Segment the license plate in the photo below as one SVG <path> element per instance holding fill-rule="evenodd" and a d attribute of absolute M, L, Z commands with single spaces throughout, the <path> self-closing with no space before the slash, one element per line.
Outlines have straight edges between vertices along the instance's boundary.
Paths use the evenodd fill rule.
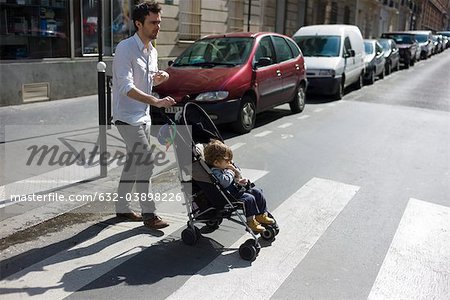
<path fill-rule="evenodd" d="M 165 108 L 165 113 L 174 114 L 175 114 L 182 111 L 183 108 L 178 106 L 171 106 L 173 107 L 169 107 Z"/>

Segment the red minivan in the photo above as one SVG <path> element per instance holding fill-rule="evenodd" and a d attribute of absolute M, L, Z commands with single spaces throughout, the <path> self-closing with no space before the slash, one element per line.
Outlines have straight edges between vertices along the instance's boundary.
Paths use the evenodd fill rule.
<path fill-rule="evenodd" d="M 289 37 L 277 33 L 262 32 L 258 33 L 232 33 L 207 36 L 197 41 L 182 53 L 170 66 L 167 70 L 170 76 L 169 80 L 153 89 L 160 97 L 171 96 L 178 102 L 176 106 L 164 109 L 166 114 L 176 114 L 187 101 L 193 101 L 202 107 L 216 124 L 231 123 L 236 131 L 240 133 L 246 133 L 251 131 L 255 124 L 256 114 L 284 103 L 289 103 L 292 113 L 299 113 L 304 109 L 307 84 L 304 61 L 302 54 L 297 44 Z M 157 113 L 158 108 L 152 107 L 152 117 L 155 124 L 164 121 L 161 115 Z"/>

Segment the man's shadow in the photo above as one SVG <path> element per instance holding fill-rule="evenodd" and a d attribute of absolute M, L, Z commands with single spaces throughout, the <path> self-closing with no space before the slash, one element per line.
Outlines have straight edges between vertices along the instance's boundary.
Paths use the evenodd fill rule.
<path fill-rule="evenodd" d="M 39 295 L 53 289 L 63 289 L 67 292 L 84 291 L 94 290 L 117 285 L 124 283 L 130 286 L 156 283 L 163 279 L 183 275 L 191 276 L 198 273 L 205 276 L 214 273 L 223 273 L 235 268 L 242 268 L 251 266 L 251 262 L 243 260 L 239 257 L 238 249 L 228 249 L 214 240 L 203 235 L 195 246 L 188 246 L 183 243 L 180 238 L 182 228 L 151 245 L 138 247 L 138 249 L 126 249 L 126 254 L 119 255 L 109 260 L 97 264 L 83 265 L 64 274 L 58 285 L 46 287 L 34 287 L 7 289 L 0 289 L 2 294 L 11 294 L 25 292 L 29 295 Z M 32 269 L 33 272 L 42 271 L 44 277 L 45 265 L 53 265 L 64 261 L 64 257 L 71 257 L 65 261 L 94 254 L 104 248 L 125 240 L 136 235 L 149 234 L 160 236 L 162 231 L 150 232 L 143 227 L 139 227 L 115 234 L 86 247 L 71 249 L 70 248 L 93 237 L 109 226 L 117 222 L 116 217 L 90 227 L 73 237 L 55 244 L 39 249 L 32 250 L 2 262 L 2 280 L 9 275 L 8 280 L 20 280 L 21 276 L 27 275 L 21 272 L 17 274 L 13 273 L 46 259 L 40 270 Z M 224 254 L 227 263 L 218 265 L 212 271 L 209 267 L 206 273 L 202 274 L 201 270 L 225 251 L 230 251 Z M 78 278 L 96 278 L 92 281 L 81 287 Z M 63 255 L 54 255 L 63 251 L 68 251 Z M 16 270 L 7 266 L 13 266 L 16 262 Z M 102 274 L 97 278 L 93 274 Z"/>

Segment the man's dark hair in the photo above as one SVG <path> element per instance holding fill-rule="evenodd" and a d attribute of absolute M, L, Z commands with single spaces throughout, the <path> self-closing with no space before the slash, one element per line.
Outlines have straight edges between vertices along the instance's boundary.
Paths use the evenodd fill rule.
<path fill-rule="evenodd" d="M 161 7 L 158 2 L 152 1 L 145 1 L 135 6 L 133 12 L 133 23 L 137 31 L 136 23 L 134 22 L 138 21 L 144 25 L 145 17 L 151 13 L 157 14 L 161 12 Z"/>

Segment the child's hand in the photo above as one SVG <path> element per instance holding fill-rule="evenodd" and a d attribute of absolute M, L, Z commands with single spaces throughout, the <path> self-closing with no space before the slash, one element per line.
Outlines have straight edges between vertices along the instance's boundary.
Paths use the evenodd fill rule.
<path fill-rule="evenodd" d="M 241 178 L 238 182 L 239 185 L 243 186 L 247 185 L 247 184 L 249 180 L 246 178 Z"/>

